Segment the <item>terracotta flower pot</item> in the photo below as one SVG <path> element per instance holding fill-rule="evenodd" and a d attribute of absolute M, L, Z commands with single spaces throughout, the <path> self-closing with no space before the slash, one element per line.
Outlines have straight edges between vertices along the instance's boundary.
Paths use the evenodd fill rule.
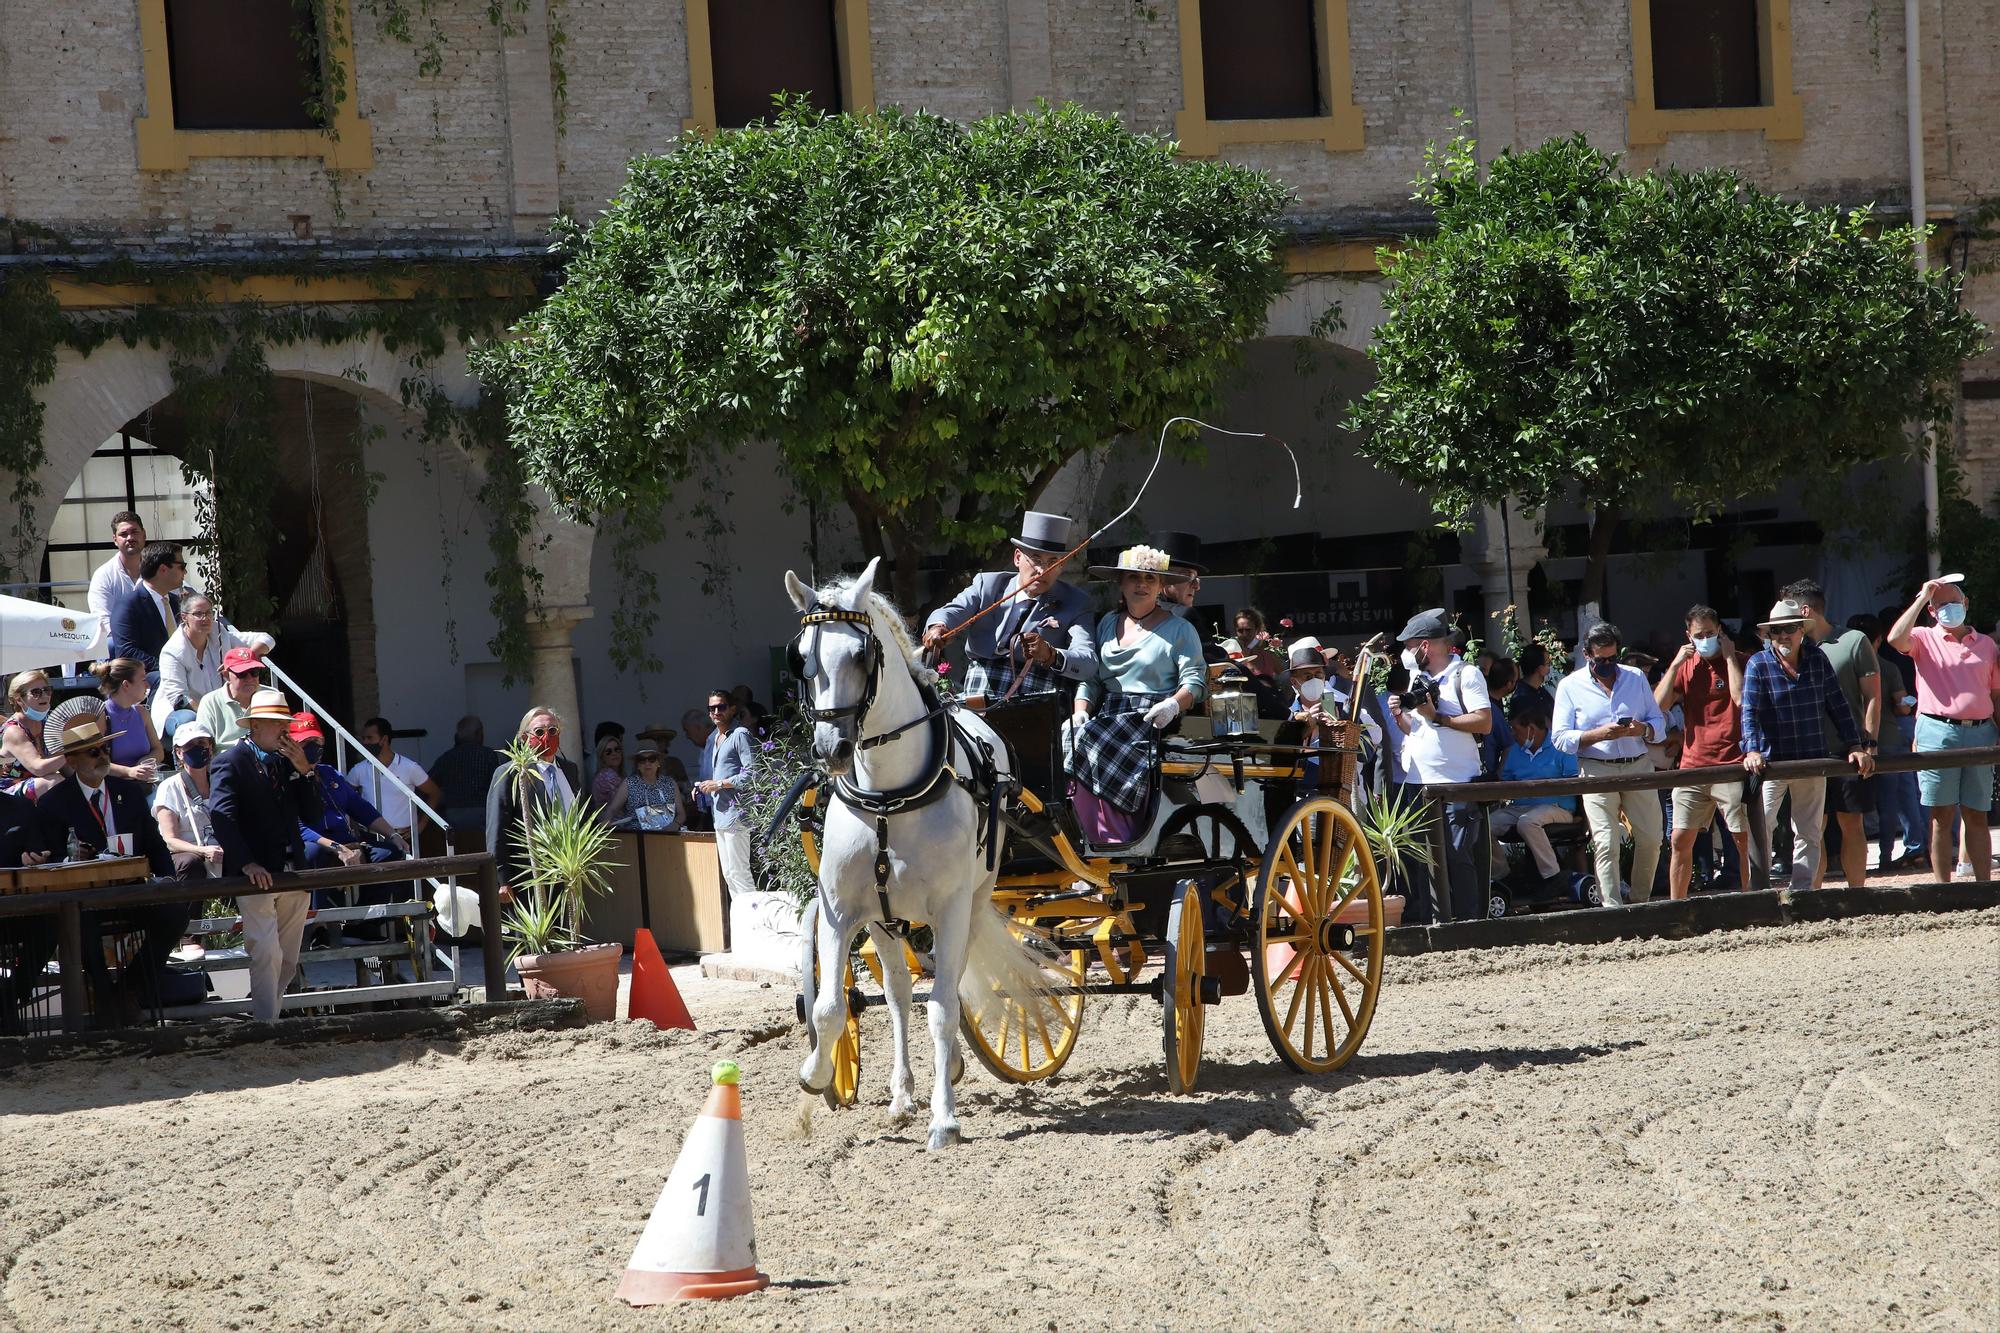
<path fill-rule="evenodd" d="M 592 1021 L 610 1021 L 616 1018 L 619 971 L 622 947 L 616 942 L 588 946 L 578 949 L 536 955 L 522 954 L 514 961 L 528 998 L 576 998 L 582 1000 Z"/>

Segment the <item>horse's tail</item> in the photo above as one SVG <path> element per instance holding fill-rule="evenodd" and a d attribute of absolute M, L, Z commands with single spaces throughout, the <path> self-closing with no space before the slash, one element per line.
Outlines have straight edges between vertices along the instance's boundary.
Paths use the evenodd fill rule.
<path fill-rule="evenodd" d="M 1013 1003 L 1034 1012 L 1055 1004 L 1058 991 L 1069 986 L 1071 982 L 1051 967 L 1052 955 L 1036 947 L 1035 942 L 1013 933 L 1005 917 L 988 902 L 973 907 L 967 959 L 959 985 L 960 999 L 967 1013 L 984 1026 L 998 1026 L 998 1006 Z"/>

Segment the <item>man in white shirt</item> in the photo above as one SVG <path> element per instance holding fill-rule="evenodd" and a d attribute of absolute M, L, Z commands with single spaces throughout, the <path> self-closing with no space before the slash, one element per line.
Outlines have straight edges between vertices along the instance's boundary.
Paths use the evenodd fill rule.
<path fill-rule="evenodd" d="M 1411 677 L 1408 690 L 1387 696 L 1387 715 L 1402 734 L 1401 757 L 1408 779 L 1425 785 L 1470 782 L 1481 774 L 1480 738 L 1493 726 L 1493 709 L 1484 676 L 1456 654 L 1446 613 L 1440 608 L 1420 612 L 1402 629 L 1403 662 Z M 1444 806 L 1447 826 L 1447 879 L 1454 919 L 1482 917 L 1487 879 L 1481 864 L 1490 857 L 1490 844 L 1484 826 L 1484 807 L 1474 802 L 1449 802 Z M 1430 902 L 1417 902 L 1406 920 L 1421 922 L 1435 919 L 1438 893 L 1433 883 Z"/>
<path fill-rule="evenodd" d="M 129 511 L 121 511 L 113 516 L 111 523 L 116 552 L 93 573 L 88 592 L 88 608 L 94 614 L 109 617 L 123 598 L 136 588 L 140 580 L 139 570 L 142 551 L 146 544 L 146 534 L 140 517 Z"/>
<path fill-rule="evenodd" d="M 393 750 L 391 725 L 386 718 L 374 717 L 364 722 L 360 734 L 360 741 L 395 778 L 412 790 L 435 810 L 443 802 L 440 790 L 421 765 Z M 396 830 L 408 832 L 411 845 L 416 846 L 415 809 L 406 793 L 385 779 L 381 769 L 364 759 L 350 768 L 345 776 Z"/>
<path fill-rule="evenodd" d="M 1647 746 L 1665 741 L 1667 724 L 1642 671 L 1620 664 L 1621 635 L 1615 626 L 1599 622 L 1585 635 L 1580 656 L 1583 664 L 1558 685 L 1552 735 L 1558 749 L 1577 756 L 1584 777 L 1627 776 L 1656 770 Z M 1630 888 L 1631 902 L 1645 902 L 1651 897 L 1662 837 L 1663 815 L 1659 792 L 1651 790 L 1586 794 L 1582 799 L 1593 842 L 1597 878 L 1604 907 L 1623 906 L 1620 891 L 1621 809 L 1632 830 L 1634 847 Z"/>

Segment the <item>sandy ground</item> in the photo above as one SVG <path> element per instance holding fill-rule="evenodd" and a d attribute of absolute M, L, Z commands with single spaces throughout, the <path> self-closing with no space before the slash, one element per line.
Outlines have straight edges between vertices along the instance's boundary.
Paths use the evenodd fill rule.
<path fill-rule="evenodd" d="M 967 1143 L 943 1155 L 921 1152 L 922 1122 L 894 1129 L 885 1118 L 885 1018 L 867 1016 L 868 1090 L 859 1110 L 818 1114 L 811 1140 L 795 1137 L 797 1040 L 784 991 L 706 982 L 689 995 L 703 1032 L 662 1035 L 643 1025 L 445 1044 L 240 1051 L 127 1065 L 77 1063 L 0 1079 L 0 1328 L 1119 1328 L 1676 1327 L 1993 1329 L 2000 1320 L 2000 910 L 1583 949 L 1528 949 L 1395 960 L 1369 1043 L 1341 1075 L 1305 1079 L 1276 1064 L 1248 996 L 1212 1010 L 1204 1091 L 1172 1097 L 1159 1070 L 1158 1007 L 1145 999 L 1094 1001 L 1074 1060 L 1054 1083 L 1004 1088 L 975 1068 L 960 1098 Z M 612 1292 L 705 1088 L 708 1065 L 725 1053 L 742 1061 L 760 1251 L 774 1288 L 726 1305 L 628 1311 Z"/>

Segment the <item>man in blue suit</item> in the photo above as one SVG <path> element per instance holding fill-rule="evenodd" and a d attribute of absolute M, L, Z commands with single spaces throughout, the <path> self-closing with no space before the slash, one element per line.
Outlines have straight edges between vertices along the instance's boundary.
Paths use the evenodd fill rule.
<path fill-rule="evenodd" d="M 1091 600 L 1081 588 L 1058 581 L 1054 563 L 1069 549 L 1072 520 L 1066 516 L 1030 511 L 1024 515 L 1021 534 L 1012 539 L 1014 571 L 981 573 L 955 598 L 929 615 L 922 638 L 926 649 L 941 647 L 948 633 L 999 602 L 1007 605 L 979 618 L 963 635 L 962 651 L 967 661 L 963 692 L 997 701 L 1008 694 L 1025 695 L 1065 692 L 1095 673 L 1097 666 Z"/>
<path fill-rule="evenodd" d="M 111 655 L 139 660 L 146 666 L 149 685 L 158 684 L 160 655 L 179 622 L 179 590 L 185 580 L 187 565 L 179 547 L 165 542 L 151 542 L 141 551 L 140 582 L 114 604 L 111 621 Z"/>

